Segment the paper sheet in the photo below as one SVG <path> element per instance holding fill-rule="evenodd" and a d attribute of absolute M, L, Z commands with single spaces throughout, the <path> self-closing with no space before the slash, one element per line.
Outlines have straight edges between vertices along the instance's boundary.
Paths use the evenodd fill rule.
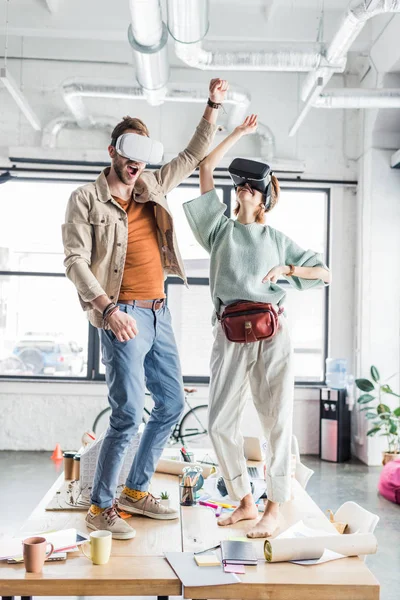
<path fill-rule="evenodd" d="M 377 540 L 373 534 L 345 534 L 341 535 L 336 532 L 331 534 L 308 528 L 301 521 L 293 526 L 276 538 L 266 540 L 264 545 L 265 557 L 268 562 L 296 561 L 311 560 L 325 562 L 328 560 L 333 560 L 333 555 L 329 553 L 325 553 L 326 550 L 345 556 L 355 556 L 375 553 L 377 549 Z M 318 564 L 314 562 L 308 564 Z M 340 557 L 336 555 L 335 559 Z"/>
<path fill-rule="evenodd" d="M 222 568 L 214 567 L 199 567 L 196 563 L 192 552 L 172 552 L 165 553 L 165 557 L 180 580 L 185 587 L 197 587 L 223 585 L 240 583 L 241 580 L 233 573 L 225 573 Z"/>
<path fill-rule="evenodd" d="M 71 551 L 76 550 L 76 529 L 72 528 L 70 529 L 45 533 L 27 533 L 22 537 L 14 538 L 10 536 L 5 536 L 0 539 L 0 560 L 21 556 L 22 550 L 22 543 L 26 538 L 39 536 L 43 537 L 54 545 L 55 551 L 67 548 Z"/>
<path fill-rule="evenodd" d="M 299 560 L 290 561 L 290 562 L 301 565 L 309 565 L 320 564 L 334 560 L 345 558 L 345 556 L 332 551 L 325 548 L 323 555 L 319 559 Z"/>

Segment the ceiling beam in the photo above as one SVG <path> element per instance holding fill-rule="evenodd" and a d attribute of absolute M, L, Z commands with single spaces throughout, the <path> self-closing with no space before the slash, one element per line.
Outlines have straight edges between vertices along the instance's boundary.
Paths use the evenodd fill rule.
<path fill-rule="evenodd" d="M 42 129 L 40 121 L 16 82 L 9 72 L 7 68 L 3 67 L 0 70 L 0 80 L 4 85 L 10 94 L 33 128 L 38 131 Z"/>

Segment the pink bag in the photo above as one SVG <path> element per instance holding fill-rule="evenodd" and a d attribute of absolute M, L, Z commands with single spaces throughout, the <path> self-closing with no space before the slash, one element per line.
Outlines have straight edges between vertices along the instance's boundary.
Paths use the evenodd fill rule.
<path fill-rule="evenodd" d="M 400 504 L 400 457 L 387 463 L 383 468 L 379 479 L 378 488 L 381 495 L 390 501 L 395 503 Z"/>

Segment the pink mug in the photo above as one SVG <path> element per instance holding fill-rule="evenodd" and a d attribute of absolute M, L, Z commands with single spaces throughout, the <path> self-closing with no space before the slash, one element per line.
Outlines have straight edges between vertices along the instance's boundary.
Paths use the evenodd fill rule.
<path fill-rule="evenodd" d="M 47 559 L 54 552 L 54 548 L 53 544 L 47 542 L 44 537 L 31 537 L 23 540 L 23 555 L 26 572 L 31 573 L 41 573 L 46 557 Z M 46 553 L 47 546 L 51 547 L 50 551 Z"/>

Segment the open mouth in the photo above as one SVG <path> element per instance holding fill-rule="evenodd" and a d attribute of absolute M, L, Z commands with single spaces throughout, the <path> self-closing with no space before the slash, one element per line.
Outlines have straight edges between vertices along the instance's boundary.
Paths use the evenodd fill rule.
<path fill-rule="evenodd" d="M 127 168 L 128 172 L 131 177 L 134 177 L 138 172 L 138 167 L 133 165 L 129 165 Z"/>

